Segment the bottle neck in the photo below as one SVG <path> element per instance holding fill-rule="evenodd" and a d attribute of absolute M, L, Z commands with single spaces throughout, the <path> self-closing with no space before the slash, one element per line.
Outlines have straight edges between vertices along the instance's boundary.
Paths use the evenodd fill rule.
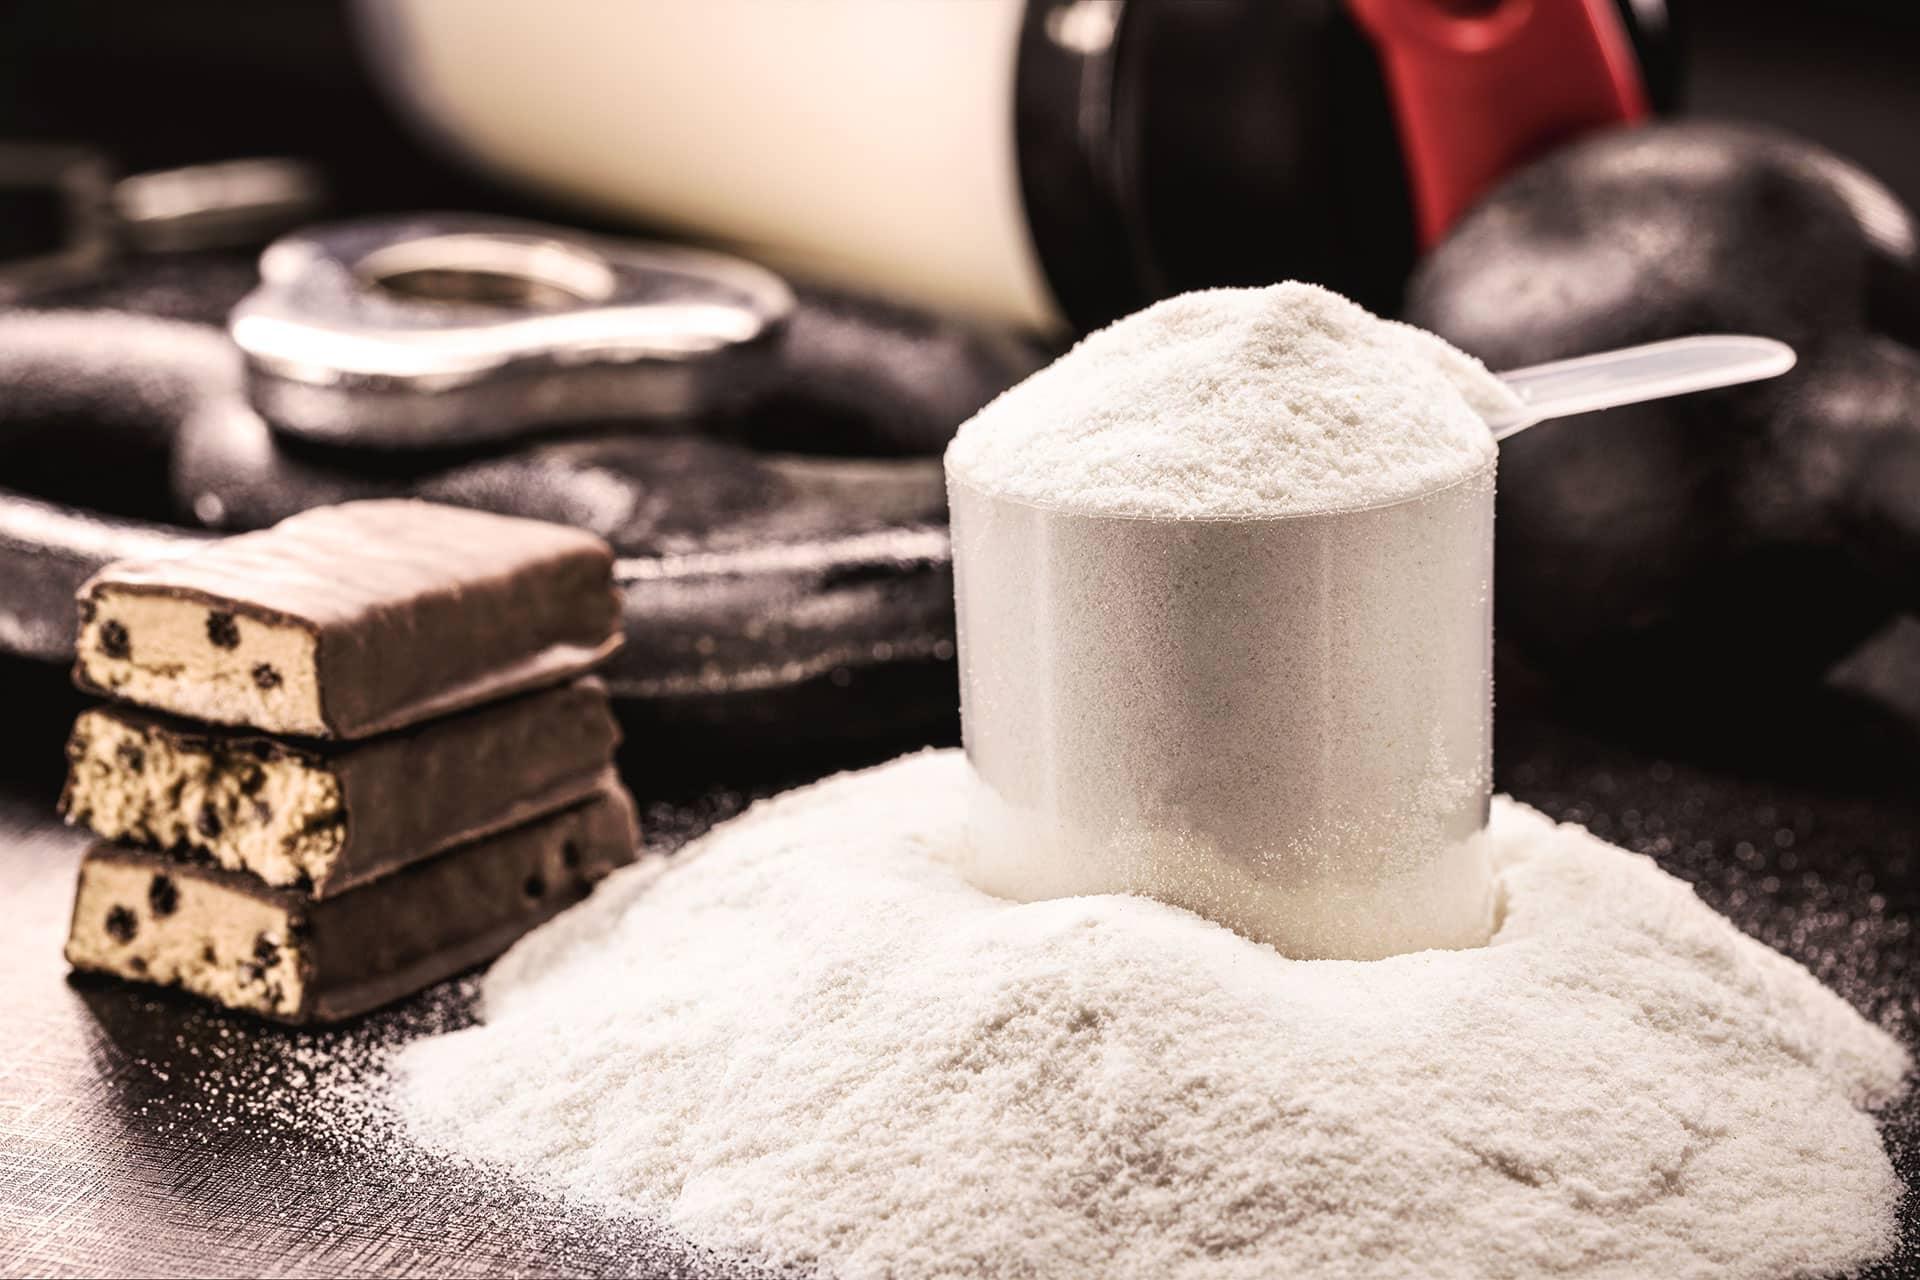
<path fill-rule="evenodd" d="M 1381 312 L 1397 312 L 1416 254 L 1415 214 L 1407 160 L 1381 58 L 1343 0 L 1027 0 L 1019 37 L 1015 81 L 1015 149 L 1026 216 L 1035 249 L 1060 310 L 1082 332 L 1172 293 L 1208 286 L 1265 284 L 1293 277 L 1327 285 Z M 1618 1 L 1621 22 L 1657 105 L 1672 100 L 1673 61 L 1665 24 L 1658 0 Z"/>
<path fill-rule="evenodd" d="M 1206 5 L 1164 0 L 1029 0 L 1019 40 L 1016 76 L 1016 150 L 1023 196 L 1035 248 L 1062 311 L 1077 330 L 1090 329 L 1171 293 L 1208 286 L 1265 284 L 1294 277 L 1323 283 L 1377 308 L 1394 308 L 1413 259 L 1412 225 L 1400 153 L 1377 62 L 1338 0 L 1214 0 Z"/>

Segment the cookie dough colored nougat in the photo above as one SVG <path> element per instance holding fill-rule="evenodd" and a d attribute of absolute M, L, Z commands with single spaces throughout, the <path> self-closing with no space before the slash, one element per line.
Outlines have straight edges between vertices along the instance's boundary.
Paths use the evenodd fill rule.
<path fill-rule="evenodd" d="M 531 929 L 586 896 L 597 881 L 636 856 L 637 830 L 632 801 L 609 773 L 593 799 L 510 830 L 462 845 L 339 896 L 318 901 L 298 891 L 268 887 L 252 876 L 172 861 L 162 854 L 110 844 L 96 845 L 83 859 L 65 958 L 76 968 L 188 991 L 223 1005 L 289 1023 L 339 1021 L 389 1003 L 497 955 Z"/>
<path fill-rule="evenodd" d="M 612 652 L 621 640 L 610 549 L 599 538 L 571 527 L 409 500 L 381 500 L 320 508 L 178 557 L 110 564 L 81 587 L 75 682 L 88 691 L 201 720 L 315 738 L 361 738 L 580 674 Z"/>
<path fill-rule="evenodd" d="M 151 712 L 116 706 L 95 707 L 78 717 L 68 744 L 70 771 L 60 806 L 67 820 L 108 839 L 190 854 L 281 887 L 296 886 L 324 899 L 447 848 L 578 801 L 595 790 L 620 738 L 604 686 L 591 676 L 362 742 L 334 745 L 293 743 L 239 730 L 208 728 Z"/>

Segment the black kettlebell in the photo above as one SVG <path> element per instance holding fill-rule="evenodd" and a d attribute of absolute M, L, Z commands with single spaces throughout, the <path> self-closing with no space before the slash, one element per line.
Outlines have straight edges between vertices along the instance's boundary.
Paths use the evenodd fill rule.
<path fill-rule="evenodd" d="M 1817 675 L 1896 613 L 1920 606 L 1920 275 L 1915 218 L 1877 181 L 1822 148 L 1769 129 L 1688 122 L 1615 131 L 1572 144 L 1517 174 L 1476 207 L 1416 273 L 1406 315 L 1501 369 L 1697 332 L 1745 332 L 1778 337 L 1797 348 L 1797 369 L 1775 381 L 1541 424 L 1502 446 L 1497 522 L 1500 633 L 1534 666 L 1570 687 L 1607 696 L 1733 694 Z"/>

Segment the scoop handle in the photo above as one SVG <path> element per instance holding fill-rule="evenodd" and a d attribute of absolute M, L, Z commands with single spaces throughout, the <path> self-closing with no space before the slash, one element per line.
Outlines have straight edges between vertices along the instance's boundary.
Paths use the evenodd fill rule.
<path fill-rule="evenodd" d="M 1791 346 L 1773 339 L 1747 335 L 1698 335 L 1640 345 L 1507 371 L 1498 375 L 1523 403 L 1518 415 L 1488 421 L 1497 441 L 1544 420 L 1781 376 L 1793 367 L 1797 358 Z"/>

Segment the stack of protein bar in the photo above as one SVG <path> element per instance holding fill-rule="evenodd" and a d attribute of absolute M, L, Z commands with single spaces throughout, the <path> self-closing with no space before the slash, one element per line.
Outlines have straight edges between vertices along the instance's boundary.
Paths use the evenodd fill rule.
<path fill-rule="evenodd" d="M 110 565 L 81 588 L 76 684 L 118 701 L 83 712 L 73 731 L 63 813 L 106 838 L 83 858 L 66 957 L 76 967 L 184 989 L 228 1006 L 291 1022 L 341 1020 L 403 996 L 496 954 L 634 857 L 637 835 L 632 803 L 610 767 L 618 735 L 603 685 L 585 673 L 620 643 L 609 549 L 595 537 L 566 527 L 416 502 L 383 500 L 319 509 L 180 558 Z"/>

